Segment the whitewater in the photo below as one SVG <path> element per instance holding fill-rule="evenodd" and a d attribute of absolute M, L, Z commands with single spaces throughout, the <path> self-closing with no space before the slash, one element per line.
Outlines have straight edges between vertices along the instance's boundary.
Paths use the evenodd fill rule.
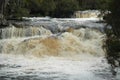
<path fill-rule="evenodd" d="M 0 80 L 120 80 L 119 76 L 116 76 L 112 75 L 111 71 L 110 66 L 105 58 L 106 53 L 103 47 L 104 42 L 106 38 L 103 27 L 107 24 L 103 23 L 99 23 L 100 19 L 96 18 L 70 18 L 72 19 L 66 18 L 48 18 L 50 17 L 42 18 L 35 17 L 33 18 L 23 18 L 27 21 L 20 22 L 16 22 L 15 24 L 5 28 L 1 28 L 0 31 Z"/>

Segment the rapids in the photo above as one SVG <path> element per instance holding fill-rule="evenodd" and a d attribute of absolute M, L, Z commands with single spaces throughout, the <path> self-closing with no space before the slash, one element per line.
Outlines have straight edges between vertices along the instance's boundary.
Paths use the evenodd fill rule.
<path fill-rule="evenodd" d="M 24 22 L 20 22 L 21 26 L 19 27 L 12 25 L 9 27 L 4 28 L 0 29 L 0 39 L 1 37 L 0 44 L 0 80 L 113 80 L 118 77 L 113 76 L 111 72 L 110 71 L 110 67 L 107 63 L 106 59 L 105 58 L 105 51 L 103 48 L 104 41 L 106 37 L 106 36 L 103 31 L 103 27 L 105 24 L 95 22 L 99 21 L 97 18 L 93 19 L 61 19 L 39 18 L 25 18 L 25 19 L 30 21 Z M 29 25 L 24 25 L 27 24 Z"/>
<path fill-rule="evenodd" d="M 1 48 L 0 52 L 10 54 L 8 53 L 17 54 L 21 54 L 21 53 L 25 55 L 25 54 L 29 55 L 42 56 L 46 55 L 53 56 L 72 56 L 82 54 L 90 54 L 96 56 L 101 56 L 105 54 L 102 48 L 103 41 L 105 37 L 105 35 L 100 32 L 96 30 L 97 31 L 90 29 L 85 29 L 83 28 L 75 30 L 72 28 L 70 28 L 65 32 L 58 34 L 52 34 L 51 32 L 42 28 L 41 31 L 44 34 L 37 36 L 36 36 L 25 38 L 19 39 L 21 38 L 14 38 L 2 40 L 0 43 Z M 32 31 L 31 33 L 33 34 Z M 49 34 L 51 33 L 51 35 Z M 37 30 L 36 31 L 37 33 Z"/>

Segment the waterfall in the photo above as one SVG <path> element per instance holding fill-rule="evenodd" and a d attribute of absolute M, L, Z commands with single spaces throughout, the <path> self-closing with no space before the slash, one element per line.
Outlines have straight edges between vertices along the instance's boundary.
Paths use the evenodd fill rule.
<path fill-rule="evenodd" d="M 24 37 L 35 36 L 46 35 L 44 34 L 50 35 L 51 33 L 49 30 L 45 29 L 41 26 L 42 27 L 36 27 L 30 26 L 26 28 L 17 28 L 13 26 L 12 27 L 8 27 L 6 28 L 0 29 L 0 38 L 3 39 L 13 38 Z"/>
<path fill-rule="evenodd" d="M 87 10 L 85 11 L 76 11 L 73 16 L 73 17 L 80 18 L 87 18 L 96 17 L 100 17 L 101 13 L 100 11 L 96 10 Z"/>
<path fill-rule="evenodd" d="M 52 34 L 51 31 L 46 29 L 42 27 L 35 27 L 21 28 L 17 28 L 13 26 L 14 27 L 5 28 L 0 30 L 1 32 L 1 38 L 4 39 L 0 41 L 0 44 L 1 48 L 0 52 L 10 54 L 20 54 L 37 56 L 41 57 L 46 55 L 49 56 L 71 56 L 83 54 L 90 54 L 96 56 L 103 56 L 105 53 L 102 48 L 103 40 L 105 39 L 105 35 L 98 30 L 87 28 L 73 29 L 75 28 L 69 28 L 64 32 L 59 33 L 61 34 Z"/>
<path fill-rule="evenodd" d="M 12 79 L 17 80 L 40 80 L 38 79 L 45 80 L 109 80 L 114 79 L 112 74 L 109 72 L 111 72 L 110 67 L 107 63 L 106 59 L 105 58 L 105 52 L 103 49 L 104 40 L 106 39 L 106 34 L 99 29 L 103 29 L 104 24 L 100 23 L 95 23 L 99 20 L 97 19 L 84 19 L 60 19 L 34 18 L 30 18 L 30 21 L 26 22 L 23 22 L 23 24 L 19 23 L 20 27 L 15 26 L 15 25 L 0 29 L 0 80 Z M 29 20 L 29 17 L 25 19 Z M 119 75 L 118 77 L 117 75 L 118 79 L 119 80 Z"/>

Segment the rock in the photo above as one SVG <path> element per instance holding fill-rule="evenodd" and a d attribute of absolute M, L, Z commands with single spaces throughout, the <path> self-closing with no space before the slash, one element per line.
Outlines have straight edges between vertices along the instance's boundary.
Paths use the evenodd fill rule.
<path fill-rule="evenodd" d="M 0 14 L 0 19 L 4 18 L 3 17 L 3 14 Z"/>
<path fill-rule="evenodd" d="M 0 19 L 0 28 L 3 27 L 9 26 L 9 22 L 6 21 L 6 19 Z"/>

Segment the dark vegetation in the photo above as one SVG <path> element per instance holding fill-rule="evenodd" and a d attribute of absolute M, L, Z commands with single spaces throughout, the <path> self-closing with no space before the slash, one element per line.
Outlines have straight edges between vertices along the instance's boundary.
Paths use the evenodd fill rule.
<path fill-rule="evenodd" d="M 113 74 L 116 75 L 116 71 L 114 70 L 116 67 L 120 67 L 120 5 L 119 7 L 120 1 L 118 0 L 111 0 L 111 2 L 109 4 L 109 8 L 107 9 L 111 12 L 105 16 L 105 19 L 107 22 L 109 26 L 110 24 L 111 28 L 107 26 L 105 30 L 107 35 L 106 46 L 107 55 L 106 55 L 108 62 L 109 63 L 110 63 L 113 69 Z"/>
<path fill-rule="evenodd" d="M 4 14 L 5 17 L 9 19 L 11 19 L 20 18 L 24 16 L 24 17 L 27 16 L 43 16 L 58 17 L 69 17 L 74 13 L 72 12 L 80 10 L 93 9 L 106 9 L 107 5 L 108 7 L 108 2 L 111 0 L 0 0 L 0 5 L 1 3 L 0 8 L 1 8 L 0 11 L 3 11 L 0 13 Z"/>

